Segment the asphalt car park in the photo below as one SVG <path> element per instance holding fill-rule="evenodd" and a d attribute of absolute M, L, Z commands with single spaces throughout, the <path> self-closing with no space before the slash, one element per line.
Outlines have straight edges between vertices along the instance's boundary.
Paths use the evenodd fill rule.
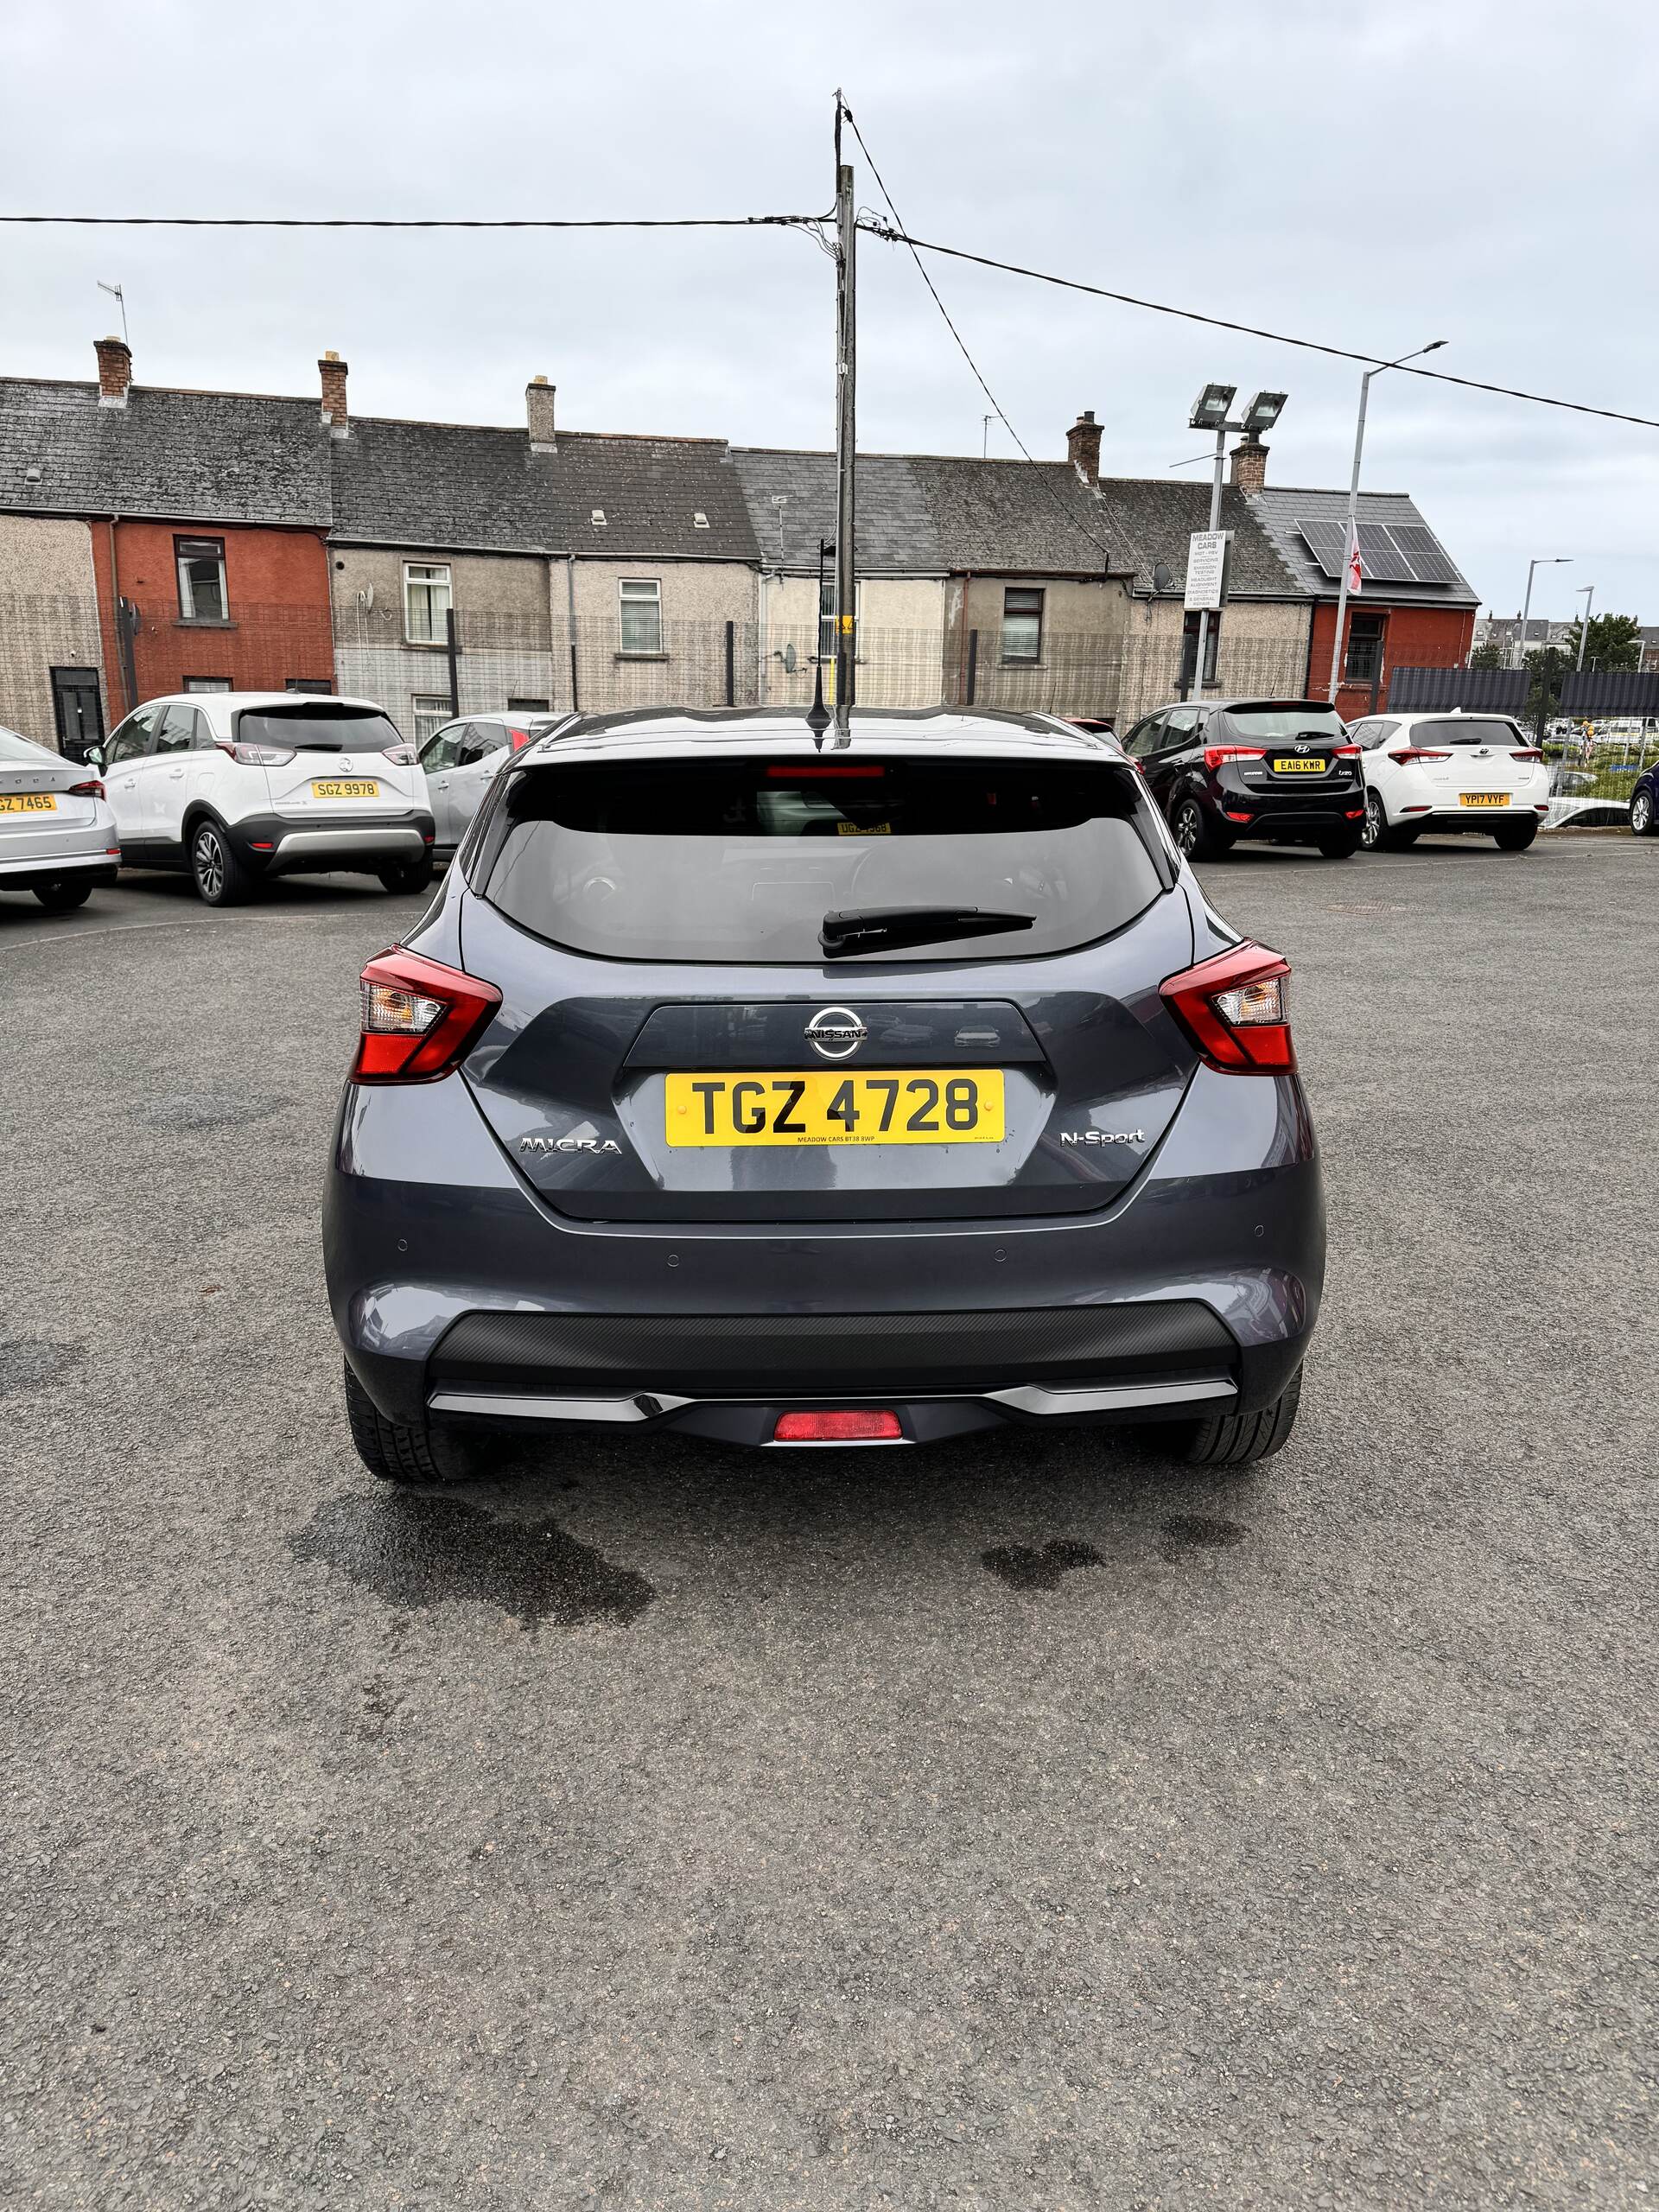
<path fill-rule="evenodd" d="M 358 970 L 421 911 L 366 878 L 287 879 L 232 912 L 199 906 L 181 878 L 130 878 L 67 917 L 0 906 L 7 1236 L 0 1382 L 10 1519 L 2 1633 L 10 1738 L 8 2204 L 700 2207 L 1630 2205 L 1649 2178 L 1643 1797 L 1649 1780 L 1645 1380 L 1659 1309 L 1650 1169 L 1659 843 L 1545 836 L 1524 856 L 1450 841 L 1334 867 L 1300 849 L 1237 852 L 1202 875 L 1221 912 L 1293 961 L 1293 1023 L 1323 1147 L 1332 1240 L 1325 1305 L 1294 1437 L 1259 1471 L 1173 1470 L 1102 1433 L 974 1435 L 911 1453 L 745 1453 L 695 1438 L 535 1449 L 470 1489 L 388 1495 L 350 1453 L 318 1243 L 321 1173 L 358 1019 Z"/>

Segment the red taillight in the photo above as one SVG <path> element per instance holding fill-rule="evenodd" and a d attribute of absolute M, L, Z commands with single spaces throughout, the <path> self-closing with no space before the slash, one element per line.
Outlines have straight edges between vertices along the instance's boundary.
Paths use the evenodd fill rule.
<path fill-rule="evenodd" d="M 1411 765 L 1421 761 L 1442 761 L 1451 758 L 1450 750 L 1434 750 L 1421 748 L 1406 747 L 1389 752 L 1388 758 L 1402 765 Z"/>
<path fill-rule="evenodd" d="M 1281 1071 L 1295 1068 L 1295 1057 L 1287 1020 L 1285 984 L 1291 969 L 1281 955 L 1258 945 L 1245 943 L 1168 978 L 1160 986 L 1161 994 L 1211 1067 L 1225 1072 Z"/>
<path fill-rule="evenodd" d="M 1265 757 L 1265 747 L 1219 745 L 1206 747 L 1203 755 L 1206 769 L 1212 773 L 1226 761 L 1249 759 L 1258 760 Z"/>
<path fill-rule="evenodd" d="M 1332 748 L 1334 758 L 1356 759 L 1359 757 L 1361 747 L 1357 744 L 1338 744 Z"/>
<path fill-rule="evenodd" d="M 433 1080 L 452 1071 L 502 1001 L 500 989 L 444 964 L 394 948 L 371 962 L 361 973 L 362 1032 L 350 1080 L 366 1084 Z"/>
<path fill-rule="evenodd" d="M 393 765 L 403 766 L 415 765 L 419 756 L 413 745 L 399 741 L 386 746 L 382 748 L 383 756 Z"/>
<path fill-rule="evenodd" d="M 896 1414 L 890 1410 L 848 1409 L 784 1414 L 776 1423 L 773 1442 L 782 1444 L 902 1441 L 902 1430 Z"/>
<path fill-rule="evenodd" d="M 884 766 L 836 764 L 793 766 L 770 766 L 766 772 L 767 779 L 793 781 L 842 779 L 869 779 L 884 777 L 887 772 Z"/>
<path fill-rule="evenodd" d="M 1518 761 L 1538 762 L 1545 759 L 1541 748 L 1517 748 L 1512 754 L 1512 758 Z"/>
<path fill-rule="evenodd" d="M 510 728 L 508 733 L 511 751 L 517 752 L 521 750 L 531 742 L 531 733 L 526 729 Z"/>
<path fill-rule="evenodd" d="M 86 797 L 100 800 L 105 797 L 105 787 L 103 781 L 92 779 L 77 784 L 69 787 L 67 795 Z"/>
<path fill-rule="evenodd" d="M 296 748 L 271 743 L 215 740 L 216 747 L 241 765 L 270 766 L 287 764 L 296 759 Z"/>

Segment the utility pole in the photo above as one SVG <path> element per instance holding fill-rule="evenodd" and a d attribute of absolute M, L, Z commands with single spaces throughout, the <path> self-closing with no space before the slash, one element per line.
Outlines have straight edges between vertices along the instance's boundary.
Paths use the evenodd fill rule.
<path fill-rule="evenodd" d="M 836 417 L 837 521 L 836 547 L 834 728 L 838 742 L 850 742 L 850 716 L 855 690 L 856 588 L 855 547 L 855 221 L 852 166 L 840 160 L 842 105 L 837 92 L 836 122 L 837 414 Z"/>
<path fill-rule="evenodd" d="M 1370 385 L 1375 377 L 1442 347 L 1447 341 L 1436 340 L 1407 355 L 1367 371 L 1362 377 L 1353 461 L 1348 499 L 1342 571 L 1339 584 L 1327 696 L 1334 706 L 1342 685 L 1345 620 L 1349 594 L 1349 582 L 1357 546 L 1357 505 L 1363 456 Z"/>

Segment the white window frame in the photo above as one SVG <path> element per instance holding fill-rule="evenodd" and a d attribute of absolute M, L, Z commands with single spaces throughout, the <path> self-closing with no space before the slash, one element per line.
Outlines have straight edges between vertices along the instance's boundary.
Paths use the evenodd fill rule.
<path fill-rule="evenodd" d="M 230 620 L 225 543 L 223 538 L 191 537 L 182 534 L 175 537 L 175 564 L 181 620 L 187 621 L 227 625 Z M 203 560 L 209 556 L 205 550 L 191 556 L 182 550 L 188 546 L 216 550 L 219 607 L 218 614 L 200 614 L 195 605 L 194 589 L 188 571 L 191 560 Z"/>
<path fill-rule="evenodd" d="M 660 579 L 622 578 L 618 581 L 619 634 L 619 658 L 658 658 L 664 657 Z M 649 608 L 655 615 L 655 643 L 649 647 L 628 641 L 628 617 L 631 611 L 637 613 Z"/>
<path fill-rule="evenodd" d="M 450 563 L 405 562 L 403 565 L 404 606 L 406 641 L 417 645 L 436 645 L 447 643 L 447 613 L 454 604 L 452 571 Z M 419 592 L 427 632 L 424 635 L 416 623 L 416 594 Z M 442 605 L 434 605 L 435 598 L 442 594 Z"/>
<path fill-rule="evenodd" d="M 451 700 L 447 694 L 412 694 L 410 703 L 414 734 L 412 741 L 417 751 L 443 727 L 457 719 L 451 710 Z"/>

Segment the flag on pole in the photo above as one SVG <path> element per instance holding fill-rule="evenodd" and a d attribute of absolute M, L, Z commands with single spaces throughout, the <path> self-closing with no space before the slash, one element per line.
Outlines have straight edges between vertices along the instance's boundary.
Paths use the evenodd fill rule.
<path fill-rule="evenodd" d="M 1363 572 L 1356 524 L 1351 526 L 1347 558 L 1347 588 L 1351 595 L 1361 594 Z"/>

